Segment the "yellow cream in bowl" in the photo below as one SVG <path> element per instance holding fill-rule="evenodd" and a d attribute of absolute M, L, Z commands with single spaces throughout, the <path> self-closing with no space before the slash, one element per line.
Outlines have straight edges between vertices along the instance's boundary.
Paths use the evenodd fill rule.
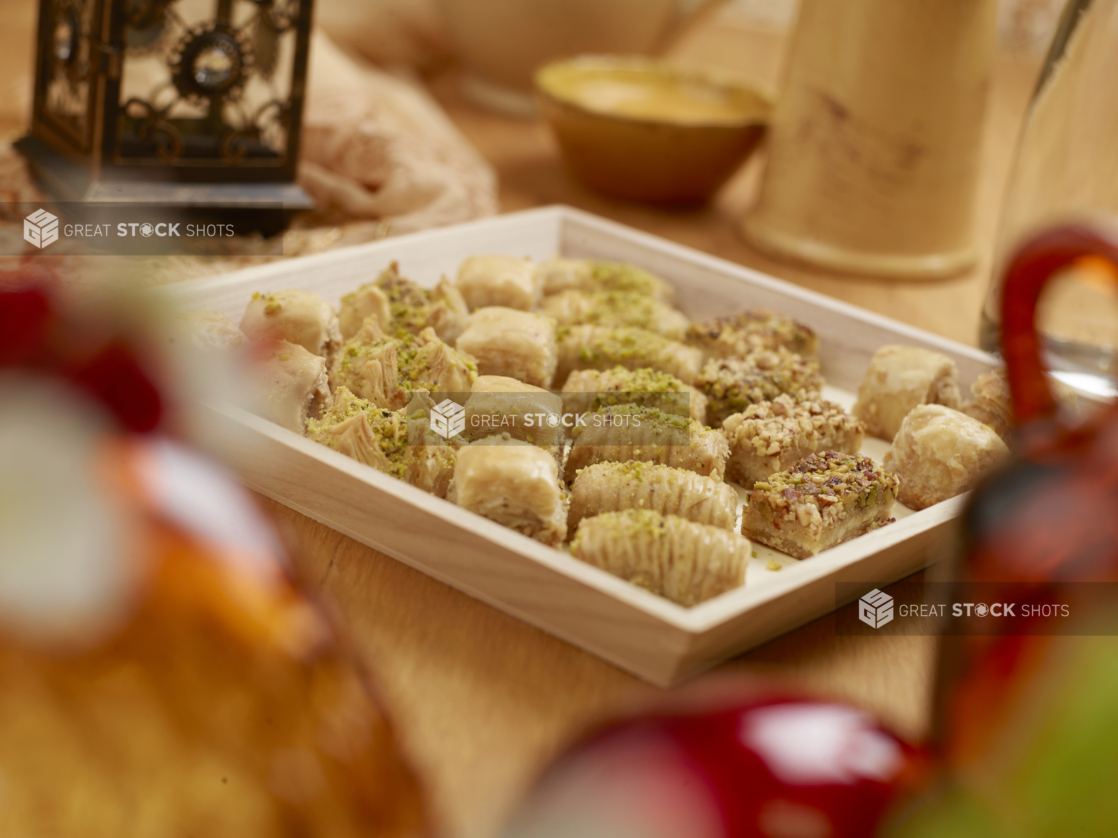
<path fill-rule="evenodd" d="M 767 115 L 768 103 L 751 89 L 709 76 L 651 61 L 636 59 L 608 59 L 586 58 L 551 65 L 540 71 L 537 80 L 541 90 L 557 99 L 598 113 L 635 119 L 690 125 L 734 125 L 763 120 Z"/>

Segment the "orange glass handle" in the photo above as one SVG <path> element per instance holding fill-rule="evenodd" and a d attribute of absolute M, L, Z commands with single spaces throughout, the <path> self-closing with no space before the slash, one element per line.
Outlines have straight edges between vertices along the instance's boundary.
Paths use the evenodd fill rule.
<path fill-rule="evenodd" d="M 1043 289 L 1053 276 L 1081 259 L 1092 257 L 1106 259 L 1118 272 L 1118 236 L 1084 224 L 1071 224 L 1050 229 L 1029 239 L 1015 252 L 1006 271 L 1003 285 L 1001 345 L 1018 426 L 1055 413 L 1057 404 L 1045 375 L 1041 341 L 1036 326 L 1036 311 Z"/>

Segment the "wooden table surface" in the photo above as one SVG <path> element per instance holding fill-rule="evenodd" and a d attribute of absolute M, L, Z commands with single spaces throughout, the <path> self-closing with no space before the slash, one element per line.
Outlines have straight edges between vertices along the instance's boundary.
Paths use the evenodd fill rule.
<path fill-rule="evenodd" d="M 483 838 L 494 835 L 537 771 L 590 722 L 656 695 L 657 691 L 621 671 L 279 505 L 261 500 L 298 544 L 298 567 L 304 577 L 333 603 L 359 654 L 368 662 L 395 719 L 405 750 L 426 782 L 435 820 L 448 838 Z M 1017 130 L 1037 73 L 1037 60 L 1000 56 L 988 114 L 978 229 L 984 257 L 972 272 L 947 281 L 911 283 L 841 277 L 778 263 L 751 250 L 737 234 L 738 220 L 755 196 L 761 159 L 753 160 L 705 210 L 673 212 L 615 203 L 593 195 L 567 177 L 547 128 L 538 122 L 504 117 L 472 108 L 458 95 L 456 71 L 450 69 L 430 82 L 437 99 L 499 173 L 502 211 L 558 203 L 574 205 L 964 342 L 974 344 L 1001 197 Z M 774 674 L 816 691 L 854 701 L 874 711 L 906 736 L 919 737 L 926 729 L 934 652 L 933 637 L 838 637 L 826 621 L 817 621 L 722 666 L 718 672 Z M 680 58 L 725 69 L 777 86 L 784 37 L 717 19 L 691 33 L 674 51 Z M 0 72 L 30 62 L 30 45 L 14 38 L 11 26 L 0 35 Z M 0 104 L 0 128 L 21 122 L 22 104 L 7 96 Z M 31 17 L 29 4 L 0 0 L 7 25 Z M 914 598 L 924 577 L 919 573 L 893 586 L 894 594 Z"/>

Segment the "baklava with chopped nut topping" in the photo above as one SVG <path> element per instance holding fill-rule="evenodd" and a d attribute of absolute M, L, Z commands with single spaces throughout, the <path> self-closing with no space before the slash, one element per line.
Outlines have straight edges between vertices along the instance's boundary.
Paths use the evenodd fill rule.
<path fill-rule="evenodd" d="M 756 541 L 798 558 L 806 558 L 894 521 L 890 513 L 896 501 L 900 480 L 877 465 L 869 457 L 833 452 L 823 452 L 809 456 L 790 468 L 755 484 L 743 513 L 742 534 Z"/>
<path fill-rule="evenodd" d="M 721 358 L 707 362 L 693 383 L 708 399 L 707 416 L 710 423 L 716 426 L 733 414 L 743 411 L 748 406 L 786 394 L 798 400 L 818 398 L 823 385 L 817 360 L 803 358 L 785 349 L 757 351 L 743 358 Z"/>
<path fill-rule="evenodd" d="M 830 451 L 853 454 L 859 451 L 864 440 L 864 424 L 833 402 L 814 400 L 799 402 L 783 394 L 770 401 L 759 402 L 723 421 L 723 431 L 730 446 L 730 455 L 727 465 L 727 477 L 748 487 L 790 467 L 813 452 Z"/>
<path fill-rule="evenodd" d="M 633 292 L 654 297 L 666 303 L 671 303 L 674 296 L 674 288 L 664 280 L 644 270 L 628 264 L 556 257 L 537 266 L 536 273 L 542 286 L 542 294 L 548 296 L 571 290 Z"/>
<path fill-rule="evenodd" d="M 702 350 L 706 359 L 719 358 L 743 357 L 758 350 L 783 348 L 805 357 L 813 357 L 818 350 L 818 337 L 812 329 L 790 318 L 770 311 L 756 310 L 691 324 L 687 331 L 685 342 Z"/>
<path fill-rule="evenodd" d="M 692 606 L 744 584 L 746 567 L 751 554 L 751 542 L 734 532 L 649 510 L 624 510 L 582 520 L 572 543 L 572 553 L 577 558 L 686 607 Z"/>

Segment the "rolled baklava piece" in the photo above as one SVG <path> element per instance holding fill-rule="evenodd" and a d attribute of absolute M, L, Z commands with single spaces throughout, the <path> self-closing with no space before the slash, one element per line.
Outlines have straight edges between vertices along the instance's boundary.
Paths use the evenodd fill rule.
<path fill-rule="evenodd" d="M 655 511 L 634 509 L 604 514 L 581 521 L 572 544 L 572 552 L 575 557 L 685 607 L 690 607 L 745 584 L 746 567 L 751 554 L 751 543 L 738 534 L 720 527 L 700 524 L 672 515 L 663 515 Z"/>
<path fill-rule="evenodd" d="M 885 467 L 900 478 L 899 502 L 908 507 L 920 510 L 968 491 L 984 476 L 1009 457 L 1009 449 L 994 429 L 959 411 L 939 405 L 922 405 L 913 409 L 905 418 L 883 462 Z"/>
<path fill-rule="evenodd" d="M 702 350 L 705 358 L 741 358 L 759 350 L 785 349 L 804 357 L 813 357 L 818 353 L 819 341 L 814 331 L 805 325 L 783 315 L 764 310 L 756 310 L 694 323 L 688 327 L 685 342 Z"/>
<path fill-rule="evenodd" d="M 689 415 L 698 422 L 705 424 L 707 400 L 702 393 L 669 374 L 648 368 L 629 369 L 620 366 L 607 370 L 576 370 L 567 377 L 562 389 L 564 410 L 570 414 L 583 414 L 616 404 L 636 404 L 679 415 Z"/>
<path fill-rule="evenodd" d="M 723 358 L 711 360 L 704 365 L 695 381 L 695 386 L 708 398 L 707 415 L 710 424 L 717 426 L 730 416 L 745 410 L 748 406 L 773 399 L 781 395 L 788 395 L 797 400 L 818 399 L 824 383 L 816 359 L 802 357 L 785 349 L 780 348 L 773 350 L 760 350 L 742 358 Z"/>
<path fill-rule="evenodd" d="M 301 346 L 285 341 L 261 341 L 253 347 L 253 357 L 257 361 L 254 377 L 261 414 L 266 418 L 286 428 L 302 435 L 309 420 L 319 418 L 331 407 L 333 400 L 327 377 L 325 359 L 310 352 Z"/>
<path fill-rule="evenodd" d="M 904 417 L 915 407 L 922 404 L 938 404 L 955 408 L 959 406 L 960 396 L 956 378 L 956 365 L 950 358 L 940 353 L 921 348 L 899 345 L 886 345 L 876 352 L 861 384 L 852 413 L 866 424 L 867 432 L 874 436 L 891 441 L 899 429 Z"/>
<path fill-rule="evenodd" d="M 566 463 L 566 475 L 568 482 L 574 479 L 579 469 L 601 462 L 647 462 L 681 468 L 719 481 L 723 479 L 729 447 L 723 434 L 684 417 L 637 405 L 615 405 L 584 415 L 571 432 L 572 441 Z"/>
<path fill-rule="evenodd" d="M 483 375 L 511 377 L 537 387 L 551 387 L 557 363 L 556 325 L 552 319 L 543 315 L 499 306 L 475 309 L 456 344 L 459 351 L 465 353 L 476 360 L 478 371 Z"/>
<path fill-rule="evenodd" d="M 690 324 L 689 319 L 681 312 L 652 295 L 631 291 L 586 291 L 573 289 L 545 297 L 541 304 L 540 312 L 555 319 L 557 325 L 574 325 L 629 326 L 645 329 L 675 340 L 681 340 Z"/>
<path fill-rule="evenodd" d="M 836 452 L 823 452 L 809 456 L 792 467 L 755 484 L 743 512 L 742 533 L 751 539 L 797 558 L 806 558 L 894 521 L 890 514 L 897 497 L 900 481 L 867 457 Z"/>
<path fill-rule="evenodd" d="M 668 373 L 686 384 L 693 384 L 702 364 L 701 351 L 640 328 L 581 325 L 557 329 L 558 349 L 558 365 L 554 383 L 560 387 L 572 371 L 588 369 L 608 370 L 618 366 L 633 370 L 647 368 Z"/>
<path fill-rule="evenodd" d="M 566 538 L 566 501 L 559 480 L 557 461 L 548 451 L 503 434 L 474 442 L 459 451 L 452 489 L 448 499 L 467 509 L 550 546 L 559 546 Z"/>
<path fill-rule="evenodd" d="M 737 492 L 728 484 L 684 469 L 638 461 L 634 462 L 602 462 L 580 469 L 572 482 L 568 526 L 573 531 L 583 519 L 606 513 L 630 509 L 649 509 L 664 515 L 674 515 L 694 522 L 732 530 L 735 526 L 739 504 Z"/>
<path fill-rule="evenodd" d="M 993 429 L 1007 443 L 1015 426 L 1012 398 L 1005 368 L 997 368 L 979 376 L 971 387 L 972 399 L 964 404 L 959 409 L 968 415 Z M 1074 414 L 1077 408 L 1078 400 L 1075 391 L 1049 376 L 1048 385 L 1062 410 Z"/>
<path fill-rule="evenodd" d="M 730 447 L 727 476 L 748 488 L 776 473 L 786 470 L 810 454 L 826 451 L 857 454 L 863 444 L 865 428 L 862 422 L 844 411 L 838 404 L 821 400 L 797 401 L 785 394 L 770 401 L 759 402 L 727 418 L 722 427 Z"/>
<path fill-rule="evenodd" d="M 340 347 L 342 341 L 337 316 L 332 307 L 314 293 L 295 289 L 289 289 L 266 293 L 254 293 L 240 323 L 240 330 L 251 340 L 285 340 L 299 345 L 316 355 L 323 356 L 329 363 Z"/>
<path fill-rule="evenodd" d="M 461 264 L 455 282 L 455 286 L 464 299 L 470 311 L 493 306 L 498 306 L 525 311 L 534 309 L 541 297 L 541 282 L 531 259 L 502 255 L 480 255 L 468 258 Z"/>

